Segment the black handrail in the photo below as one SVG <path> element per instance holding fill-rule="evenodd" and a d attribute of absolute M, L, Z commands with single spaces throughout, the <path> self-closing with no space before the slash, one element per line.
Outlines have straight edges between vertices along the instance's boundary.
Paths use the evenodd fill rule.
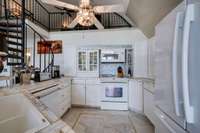
<path fill-rule="evenodd" d="M 35 23 L 37 24 L 48 31 L 52 31 L 69 30 L 85 30 L 98 29 L 94 26 L 88 27 L 84 27 L 80 25 L 78 25 L 73 29 L 69 29 L 68 30 L 67 25 L 71 23 L 71 22 L 76 16 L 76 12 L 70 12 L 70 13 L 66 11 L 55 12 L 51 12 L 46 9 L 41 3 L 40 1 L 36 0 L 27 0 L 25 6 L 25 10 L 26 18 L 30 19 L 31 20 Z M 104 14 L 99 14 L 97 15 L 99 20 L 103 25 L 106 29 L 116 28 L 125 27 L 132 27 L 132 25 L 128 22 L 120 15 L 117 13 L 102 13 Z M 12 1 L 14 1 L 17 3 L 15 0 Z"/>
<path fill-rule="evenodd" d="M 18 25 L 20 19 L 21 27 L 21 31 L 20 29 L 19 31 L 17 27 L 17 33 L 16 35 L 17 39 L 15 43 L 20 45 L 20 49 L 16 51 L 18 51 L 22 50 L 22 55 L 15 55 L 11 54 L 10 57 L 17 58 L 21 57 L 19 58 L 23 61 L 21 61 L 21 65 L 24 65 L 25 63 L 26 52 L 25 50 L 27 47 L 27 31 L 28 27 L 34 34 L 34 49 L 35 51 L 35 46 L 36 40 L 35 35 L 39 36 L 40 40 L 45 41 L 45 39 L 33 28 L 29 25 L 25 23 L 25 19 L 27 18 L 33 21 L 34 22 L 44 26 L 44 27 L 48 28 L 48 26 L 43 24 L 44 21 L 41 19 L 36 20 L 37 16 L 32 13 L 33 9 L 33 8 L 29 6 L 29 4 L 32 5 L 32 3 L 25 3 L 28 1 L 24 0 L 21 0 L 21 3 L 16 2 L 18 1 L 12 0 L 4 0 L 4 4 L 3 6 L 0 2 L 1 12 L 4 8 L 5 9 L 4 13 L 1 17 L 7 21 L 7 27 L 8 25 L 10 20 L 16 20 L 16 24 Z M 50 47 L 48 51 L 49 51 L 49 58 L 50 60 L 50 54 L 51 56 L 51 61 L 49 60 L 48 64 L 48 66 L 46 66 L 46 54 L 44 54 L 44 56 L 45 60 L 44 65 L 45 63 L 43 71 L 47 72 L 46 71 L 50 72 L 51 69 L 52 71 L 52 67 L 54 64 L 54 54 L 52 48 Z M 40 6 L 42 5 L 38 3 L 33 5 L 37 5 L 33 7 L 36 8 L 39 4 L 39 8 L 46 12 L 48 14 L 49 14 L 44 7 Z M 11 62 L 8 64 L 15 64 L 19 65 L 18 61 L 16 62 Z M 31 0 L 29 2 L 36 2 L 35 0 Z M 41 14 L 39 14 L 38 17 L 39 18 L 41 17 Z M 18 38 L 22 39 L 21 40 L 19 43 Z M 40 59 L 40 65 L 41 67 L 41 57 Z M 35 63 L 35 57 L 34 58 L 34 65 Z M 40 67 L 40 71 L 41 71 L 42 68 Z M 5 28 L 8 29 L 9 29 L 9 27 Z M 9 35 L 8 31 L 7 34 L 8 35 Z M 35 52 L 34 55 L 35 56 Z"/>

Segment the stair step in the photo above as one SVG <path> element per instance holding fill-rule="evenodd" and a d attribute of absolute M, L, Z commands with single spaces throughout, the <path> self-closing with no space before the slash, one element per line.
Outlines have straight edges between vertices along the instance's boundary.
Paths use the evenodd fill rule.
<path fill-rule="evenodd" d="M 8 49 L 9 51 L 18 52 L 22 53 L 23 51 L 19 49 L 9 47 Z"/>
<path fill-rule="evenodd" d="M 3 26 L 8 27 L 6 26 L 11 27 L 21 27 L 22 25 L 20 21 L 17 25 L 17 21 L 16 23 L 12 23 L 8 22 L 10 23 L 4 22 L 0 22 L 0 26 Z"/>
<path fill-rule="evenodd" d="M 22 46 L 22 43 L 12 41 L 8 40 L 10 41 L 7 41 L 7 43 L 13 45 Z"/>
<path fill-rule="evenodd" d="M 18 39 L 22 39 L 22 37 L 20 36 L 8 34 L 7 37 L 12 38 Z"/>
<path fill-rule="evenodd" d="M 23 57 L 17 55 L 9 54 L 8 53 L 8 58 L 19 59 L 23 59 Z"/>
<path fill-rule="evenodd" d="M 7 65 L 10 66 L 17 66 L 22 65 L 22 63 L 18 63 L 8 62 Z"/>
<path fill-rule="evenodd" d="M 20 29 L 15 29 L 4 27 L 0 27 L 0 31 L 5 32 L 9 31 L 7 32 L 19 33 L 23 31 Z"/>

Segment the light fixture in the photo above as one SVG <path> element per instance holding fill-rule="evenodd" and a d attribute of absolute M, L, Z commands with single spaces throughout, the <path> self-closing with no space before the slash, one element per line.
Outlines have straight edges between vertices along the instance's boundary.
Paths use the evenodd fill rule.
<path fill-rule="evenodd" d="M 66 22 L 65 20 L 63 23 L 63 28 L 67 28 L 68 24 L 67 20 Z"/>
<path fill-rule="evenodd" d="M 78 14 L 80 16 L 78 22 L 79 24 L 83 26 L 88 26 L 86 27 L 91 26 L 94 24 L 94 13 L 92 9 L 88 7 L 86 8 L 84 8 L 79 11 Z"/>

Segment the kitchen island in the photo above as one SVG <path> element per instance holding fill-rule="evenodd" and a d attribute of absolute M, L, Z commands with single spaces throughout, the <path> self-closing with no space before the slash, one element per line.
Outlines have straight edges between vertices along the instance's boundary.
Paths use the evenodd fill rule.
<path fill-rule="evenodd" d="M 71 79 L 69 78 L 60 78 L 62 79 L 58 79 L 46 81 L 38 83 L 33 83 L 25 85 L 17 85 L 12 88 L 1 89 L 0 92 L 0 96 L 1 98 L 14 95 L 22 94 L 31 102 L 34 107 L 36 107 L 39 112 L 48 120 L 49 124 L 48 126 L 37 132 L 38 133 L 74 133 L 74 132 L 70 126 L 69 126 L 61 120 L 61 114 L 56 114 L 41 100 L 42 98 L 37 94 L 41 94 L 42 97 L 45 97 L 53 93 L 63 89 L 64 91 L 66 88 L 70 88 L 68 89 L 71 90 Z M 69 99 L 70 101 L 71 97 L 71 92 L 69 92 L 70 93 L 63 96 L 70 98 Z M 63 114 L 70 108 L 65 108 L 62 113 Z M 58 105 L 53 108 L 61 107 Z M 52 90 L 53 87 L 53 92 Z"/>

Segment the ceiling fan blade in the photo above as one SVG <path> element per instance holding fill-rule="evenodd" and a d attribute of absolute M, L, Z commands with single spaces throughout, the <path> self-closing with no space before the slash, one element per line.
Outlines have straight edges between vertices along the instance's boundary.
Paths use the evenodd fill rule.
<path fill-rule="evenodd" d="M 93 20 L 94 18 L 94 24 L 99 30 L 103 30 L 104 28 L 104 27 L 98 19 L 94 16 Z"/>
<path fill-rule="evenodd" d="M 61 7 L 64 7 L 68 9 L 75 10 L 79 10 L 79 7 L 68 3 L 63 2 L 56 0 L 41 0 L 42 2 L 47 4 Z"/>
<path fill-rule="evenodd" d="M 71 29 L 72 29 L 78 24 L 79 16 L 77 16 L 67 27 Z"/>
<path fill-rule="evenodd" d="M 106 5 L 104 6 L 95 6 L 93 9 L 95 13 L 114 13 L 112 12 L 120 13 L 125 12 L 125 10 L 123 6 L 124 5 Z"/>

